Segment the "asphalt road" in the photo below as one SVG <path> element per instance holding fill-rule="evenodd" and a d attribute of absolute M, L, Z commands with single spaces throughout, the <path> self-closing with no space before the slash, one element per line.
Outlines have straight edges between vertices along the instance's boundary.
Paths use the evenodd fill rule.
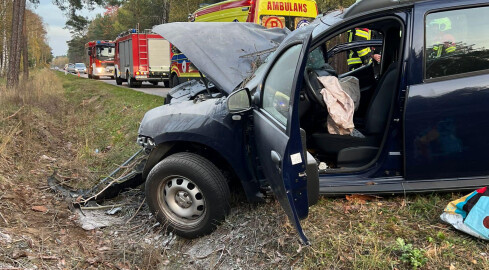
<path fill-rule="evenodd" d="M 158 86 L 155 86 L 148 82 L 143 82 L 141 88 L 129 88 L 127 83 L 123 81 L 123 84 L 119 86 L 117 85 L 115 80 L 110 79 L 110 77 L 102 77 L 98 80 L 100 81 L 120 87 L 124 88 L 128 88 L 137 91 L 143 92 L 149 94 L 165 97 L 167 96 L 167 94 L 170 90 L 170 88 L 165 88 L 161 82 Z M 89 79 L 87 74 L 80 74 L 80 78 L 81 77 Z M 76 74 L 67 73 L 70 75 L 75 75 L 76 77 Z"/>

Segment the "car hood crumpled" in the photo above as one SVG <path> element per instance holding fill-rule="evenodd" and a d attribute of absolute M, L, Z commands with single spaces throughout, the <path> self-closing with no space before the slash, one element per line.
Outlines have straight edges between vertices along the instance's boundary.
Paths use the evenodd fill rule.
<path fill-rule="evenodd" d="M 206 77 L 210 81 L 219 89 L 229 94 L 246 78 L 251 74 L 258 63 L 264 60 L 266 56 L 276 48 L 290 32 L 288 29 L 283 29 L 277 28 L 267 29 L 262 26 L 253 23 L 219 22 L 181 22 L 158 25 L 154 27 L 153 31 L 161 35 L 185 54 L 188 58 Z"/>

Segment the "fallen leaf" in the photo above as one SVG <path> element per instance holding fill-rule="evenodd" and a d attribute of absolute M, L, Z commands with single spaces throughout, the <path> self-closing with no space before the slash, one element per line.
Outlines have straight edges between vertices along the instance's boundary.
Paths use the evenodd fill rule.
<path fill-rule="evenodd" d="M 88 263 L 92 265 L 93 264 L 97 263 L 99 260 L 99 258 L 97 257 L 90 257 L 92 258 L 88 258 L 87 261 Z"/>
<path fill-rule="evenodd" d="M 12 259 L 15 259 L 13 260 L 23 257 L 27 257 L 28 253 L 24 250 L 14 250 L 12 254 Z"/>
<path fill-rule="evenodd" d="M 44 206 L 33 206 L 32 209 L 33 210 L 37 212 L 47 213 L 46 212 L 48 211 L 46 207 Z"/>
<path fill-rule="evenodd" d="M 345 196 L 348 201 L 356 203 L 363 204 L 367 203 L 369 201 L 375 200 L 379 198 L 379 197 L 374 196 L 370 195 L 357 194 L 353 194 L 351 195 L 347 195 Z"/>

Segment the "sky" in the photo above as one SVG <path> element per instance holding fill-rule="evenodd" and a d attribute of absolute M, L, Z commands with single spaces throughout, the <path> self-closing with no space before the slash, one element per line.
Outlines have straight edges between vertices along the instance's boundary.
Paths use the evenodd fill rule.
<path fill-rule="evenodd" d="M 68 48 L 66 41 L 70 40 L 71 38 L 70 32 L 66 29 L 64 29 L 67 18 L 63 14 L 61 10 L 55 5 L 52 2 L 52 0 L 40 0 L 40 4 L 34 7 L 31 3 L 30 9 L 36 13 L 41 16 L 46 26 L 48 42 L 52 50 L 53 56 L 66 55 Z M 88 16 L 90 18 L 94 18 L 96 14 L 104 13 L 104 9 L 100 7 L 96 7 L 93 11 L 84 10 L 79 13 L 84 16 Z"/>

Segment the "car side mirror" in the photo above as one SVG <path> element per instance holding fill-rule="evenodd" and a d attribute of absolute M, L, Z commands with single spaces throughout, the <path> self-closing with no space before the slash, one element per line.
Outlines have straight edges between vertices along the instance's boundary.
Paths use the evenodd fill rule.
<path fill-rule="evenodd" d="M 234 114 L 237 113 L 243 112 L 249 110 L 251 107 L 251 100 L 249 91 L 245 88 L 242 88 L 230 94 L 227 99 L 227 107 L 230 113 Z"/>
<path fill-rule="evenodd" d="M 254 95 L 252 97 L 252 101 L 253 105 L 255 105 L 257 107 L 261 106 L 260 105 L 260 91 L 255 91 Z"/>

